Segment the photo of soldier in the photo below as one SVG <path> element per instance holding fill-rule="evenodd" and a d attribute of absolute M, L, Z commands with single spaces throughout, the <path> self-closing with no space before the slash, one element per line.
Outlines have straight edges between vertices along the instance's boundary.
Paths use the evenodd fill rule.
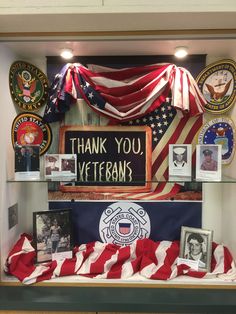
<path fill-rule="evenodd" d="M 201 170 L 210 171 L 217 171 L 217 167 L 218 163 L 217 162 L 213 157 L 213 151 L 210 149 L 204 149 L 202 153 L 203 153 L 203 160 L 201 164 Z"/>

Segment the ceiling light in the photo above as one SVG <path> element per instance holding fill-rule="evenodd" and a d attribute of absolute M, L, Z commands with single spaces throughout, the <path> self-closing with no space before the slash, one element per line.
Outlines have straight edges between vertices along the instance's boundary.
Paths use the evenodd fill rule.
<path fill-rule="evenodd" d="M 175 48 L 175 54 L 174 52 L 175 57 L 179 58 L 183 58 L 188 55 L 188 48 L 183 46 L 180 46 Z"/>
<path fill-rule="evenodd" d="M 73 53 L 72 49 L 64 49 L 61 51 L 61 55 L 60 53 L 61 57 L 63 57 L 65 59 L 71 59 L 73 57 Z"/>

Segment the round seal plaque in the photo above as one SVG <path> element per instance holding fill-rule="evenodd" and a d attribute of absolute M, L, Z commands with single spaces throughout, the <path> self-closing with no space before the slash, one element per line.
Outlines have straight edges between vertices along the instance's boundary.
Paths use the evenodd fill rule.
<path fill-rule="evenodd" d="M 198 144 L 211 144 L 222 145 L 222 164 L 229 164 L 232 160 L 234 155 L 235 149 L 235 128 L 234 124 L 232 120 L 226 117 L 222 117 L 220 118 L 216 118 L 207 122 L 202 128 L 199 134 L 198 139 Z"/>
<path fill-rule="evenodd" d="M 214 114 L 220 114 L 225 112 L 229 110 L 234 103 L 236 96 L 236 62 L 229 59 L 225 59 L 220 61 L 213 63 L 207 66 L 198 76 L 196 80 L 199 87 L 203 95 L 207 102 L 205 106 L 206 111 L 210 112 Z"/>
<path fill-rule="evenodd" d="M 99 226 L 99 231 L 101 239 L 106 243 L 113 243 L 119 245 L 128 245 L 132 244 L 135 240 L 149 237 L 151 229 L 150 224 L 150 220 L 148 215 L 146 211 L 138 204 L 130 202 L 118 202 L 110 205 L 104 210 L 101 216 Z"/>
<path fill-rule="evenodd" d="M 16 145 L 40 145 L 40 155 L 44 154 L 50 146 L 52 139 L 52 134 L 50 126 L 46 123 L 43 122 L 41 117 L 35 114 L 29 113 L 18 114 L 14 120 L 12 124 L 11 134 L 13 147 Z"/>
<path fill-rule="evenodd" d="M 46 102 L 48 97 L 48 91 L 49 87 L 48 80 L 45 74 L 39 69 L 33 65 L 29 63 L 22 61 L 16 61 L 11 65 L 9 73 L 9 84 L 11 96 L 14 103 L 23 111 L 36 111 L 40 109 Z"/>

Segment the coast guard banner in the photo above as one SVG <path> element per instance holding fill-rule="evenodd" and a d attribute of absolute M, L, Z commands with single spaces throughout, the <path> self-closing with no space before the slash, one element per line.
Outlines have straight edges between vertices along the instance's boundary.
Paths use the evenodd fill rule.
<path fill-rule="evenodd" d="M 182 225 L 192 227 L 201 228 L 201 222 L 202 202 L 155 202 L 149 201 L 145 202 L 125 201 L 115 201 L 111 202 L 97 201 L 50 201 L 49 206 L 50 210 L 57 209 L 71 208 L 72 216 L 72 223 L 74 242 L 75 245 L 85 244 L 94 241 L 98 241 L 106 243 L 111 243 L 119 245 L 130 245 L 136 240 L 145 238 L 149 238 L 155 241 L 160 241 L 165 240 L 172 241 L 180 239 L 180 230 Z"/>

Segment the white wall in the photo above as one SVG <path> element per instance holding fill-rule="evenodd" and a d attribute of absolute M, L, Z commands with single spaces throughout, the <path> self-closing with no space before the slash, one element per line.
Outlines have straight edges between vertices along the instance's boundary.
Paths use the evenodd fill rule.
<path fill-rule="evenodd" d="M 15 243 L 21 233 L 26 232 L 32 232 L 32 211 L 47 209 L 47 184 L 37 183 L 33 184 L 27 183 L 7 183 L 7 180 L 14 178 L 14 152 L 11 140 L 11 127 L 13 120 L 17 114 L 17 108 L 13 105 L 9 90 L 9 70 L 12 63 L 18 59 L 16 55 L 10 50 L 0 44 L 0 51 L 1 69 L 0 73 L 1 107 L 0 124 L 1 128 L 0 137 L 0 145 L 1 149 L 0 158 L 0 219 L 1 265 L 3 265 L 10 250 Z M 9 230 L 8 217 L 8 208 L 16 203 L 18 203 L 18 224 Z M 1 273 L 3 268 L 1 267 Z"/>
<path fill-rule="evenodd" d="M 8 177 L 7 170 L 8 165 L 9 167 L 9 175 L 11 175 L 12 177 L 14 164 L 13 163 L 13 150 L 11 142 L 11 125 L 12 121 L 16 114 L 15 108 L 12 105 L 12 103 L 9 91 L 9 87 L 8 78 L 9 68 L 11 64 L 15 59 L 14 53 L 4 47 L 0 46 L 0 52 L 1 68 L 0 75 L 1 97 L 1 111 L 0 126 L 1 124 L 0 141 L 1 150 L 0 159 L 0 209 L 1 213 L 0 217 L 1 233 L 1 263 L 4 263 L 5 259 L 5 253 L 7 252 L 18 236 L 20 231 L 19 224 L 14 227 L 10 230 L 8 230 L 8 207 L 13 205 L 13 204 L 17 203 L 20 191 L 19 186 L 14 185 L 10 191 L 10 184 L 7 184 L 6 181 Z"/>
<path fill-rule="evenodd" d="M 214 230 L 214 239 L 215 241 L 224 243 L 230 250 L 236 259 L 236 233 L 235 229 L 236 223 L 236 183 L 210 183 L 204 185 L 204 195 L 205 201 L 203 207 L 203 223 L 204 227 Z M 236 153 L 231 163 L 227 165 L 223 165 L 222 172 L 224 177 L 234 178 L 230 181 L 236 181 Z M 228 58 L 231 59 L 236 60 L 236 56 L 232 54 L 221 56 L 217 56 L 217 50 L 214 55 L 207 56 L 207 64 Z M 236 108 L 234 104 L 230 110 L 220 117 L 224 116 L 230 118 L 236 126 Z M 205 121 L 209 121 L 220 116 L 216 115 L 206 114 L 204 116 Z"/>
<path fill-rule="evenodd" d="M 236 260 L 236 183 L 227 183 L 222 184 L 222 195 L 223 201 L 222 208 L 223 212 L 222 219 L 222 228 L 223 242 L 229 247 L 233 254 Z M 236 182 L 236 152 L 232 161 L 229 165 L 224 166 L 223 171 L 226 176 L 232 178 Z M 235 128 L 236 127 L 236 104 L 235 102 L 231 110 L 224 115 L 232 119 L 234 123 Z M 235 129 L 234 136 L 236 136 L 236 129 Z M 236 55 L 233 59 L 236 61 Z M 236 145 L 236 140 L 234 144 Z"/>

